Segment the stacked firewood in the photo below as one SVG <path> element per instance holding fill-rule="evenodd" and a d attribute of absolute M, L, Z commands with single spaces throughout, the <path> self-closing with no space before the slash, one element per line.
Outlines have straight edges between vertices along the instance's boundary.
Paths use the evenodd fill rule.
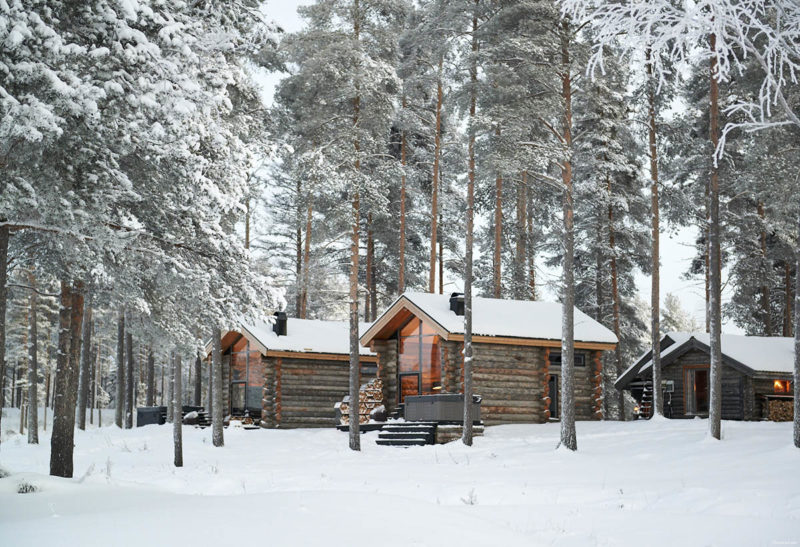
<path fill-rule="evenodd" d="M 369 423 L 370 418 L 370 413 L 378 407 L 383 405 L 383 386 L 381 378 L 376 378 L 361 386 L 359 392 L 359 424 Z M 349 425 L 350 403 L 349 395 L 334 406 L 339 410 L 341 425 Z"/>
<path fill-rule="evenodd" d="M 793 402 L 790 400 L 770 400 L 768 404 L 768 419 L 771 421 L 793 421 Z"/>

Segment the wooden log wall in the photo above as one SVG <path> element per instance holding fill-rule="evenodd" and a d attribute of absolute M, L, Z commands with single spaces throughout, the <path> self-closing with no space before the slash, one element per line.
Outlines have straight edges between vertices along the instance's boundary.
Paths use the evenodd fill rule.
<path fill-rule="evenodd" d="M 594 403 L 594 414 L 596 419 L 602 419 L 603 415 L 603 372 L 602 351 L 593 351 L 591 362 L 593 372 L 592 383 L 594 387 L 593 391 Z"/>
<path fill-rule="evenodd" d="M 544 383 L 542 373 L 544 366 L 544 348 L 495 344 L 474 344 L 475 363 L 473 373 L 475 392 L 483 397 L 482 408 L 482 419 L 488 425 L 511 423 L 531 423 L 542 422 L 545 415 Z"/>
<path fill-rule="evenodd" d="M 752 378 L 723 363 L 722 376 L 722 419 L 746 420 L 759 419 L 758 415 L 761 409 L 757 407 L 754 395 Z M 674 392 L 665 394 L 665 415 L 673 418 L 692 418 L 695 416 L 686 414 L 687 397 L 686 373 L 687 367 L 709 366 L 710 357 L 708 353 L 694 348 L 662 369 L 662 380 L 672 380 L 674 384 Z M 772 389 L 772 379 L 769 383 L 770 393 Z M 671 416 L 668 411 L 670 406 L 672 411 Z"/>
<path fill-rule="evenodd" d="M 550 393 L 549 378 L 550 374 L 549 355 L 550 357 L 551 348 L 547 347 L 544 351 L 543 364 L 541 378 L 543 389 L 543 395 L 542 399 L 544 404 L 543 417 L 543 422 L 546 422 L 550 420 L 551 416 L 550 406 L 552 401 L 552 396 Z"/>
<path fill-rule="evenodd" d="M 396 406 L 397 398 L 397 340 L 374 341 L 373 347 L 378 355 L 378 376 L 382 381 L 383 402 L 388 413 L 392 412 Z"/>
<path fill-rule="evenodd" d="M 262 356 L 262 364 L 264 368 L 264 381 L 262 403 L 261 427 L 268 428 L 273 428 L 277 426 L 277 399 L 274 387 L 276 384 L 276 373 L 275 360 Z"/>

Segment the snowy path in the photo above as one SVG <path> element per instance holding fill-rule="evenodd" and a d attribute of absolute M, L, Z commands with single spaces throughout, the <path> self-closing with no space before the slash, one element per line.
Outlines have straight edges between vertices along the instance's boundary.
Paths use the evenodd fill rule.
<path fill-rule="evenodd" d="M 375 432 L 364 435 L 362 454 L 348 451 L 346 434 L 331 430 L 251 431 L 226 429 L 226 448 L 217 450 L 210 444 L 210 431 L 185 428 L 184 469 L 172 468 L 171 428 L 157 425 L 124 432 L 110 427 L 76 433 L 76 480 L 48 478 L 49 434 L 41 435 L 42 446 L 28 446 L 22 437 L 6 431 L 0 451 L 0 467 L 13 474 L 0 481 L 0 545 L 228 545 L 257 542 L 268 546 L 348 544 L 347 518 L 355 512 L 361 515 L 358 545 L 768 545 L 800 544 L 800 451 L 791 447 L 791 424 L 725 422 L 723 442 L 707 440 L 705 420 L 620 423 L 578 423 L 579 453 L 554 450 L 558 436 L 558 424 L 493 427 L 469 449 L 458 444 L 402 450 L 374 445 Z M 35 484 L 41 491 L 25 495 L 15 493 L 21 480 Z M 14 424 L 13 411 L 9 411 L 4 427 Z"/>

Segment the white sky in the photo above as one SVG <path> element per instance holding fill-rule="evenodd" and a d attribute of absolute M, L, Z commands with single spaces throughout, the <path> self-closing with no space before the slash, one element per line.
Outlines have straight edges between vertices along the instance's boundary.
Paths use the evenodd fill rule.
<path fill-rule="evenodd" d="M 697 232 L 694 227 L 685 227 L 678 230 L 675 234 L 662 232 L 661 243 L 661 298 L 662 304 L 667 293 L 675 294 L 680 300 L 684 308 L 695 317 L 700 325 L 705 324 L 704 282 L 702 278 L 687 280 L 682 275 L 687 271 L 694 255 L 693 243 Z M 293 32 L 302 28 L 303 22 L 296 12 L 297 6 L 314 4 L 314 0 L 270 0 L 265 5 L 264 10 L 266 14 L 287 32 Z M 263 87 L 264 100 L 271 104 L 275 85 L 282 79 L 281 73 L 259 75 L 258 80 Z M 650 277 L 638 273 L 635 278 L 641 296 L 647 303 L 650 299 Z M 735 334 L 744 332 L 730 321 L 724 321 L 723 332 Z M 723 290 L 723 303 L 729 301 L 730 291 Z M 554 294 L 546 294 L 547 298 L 555 300 Z M 544 275 L 550 278 L 549 272 Z"/>

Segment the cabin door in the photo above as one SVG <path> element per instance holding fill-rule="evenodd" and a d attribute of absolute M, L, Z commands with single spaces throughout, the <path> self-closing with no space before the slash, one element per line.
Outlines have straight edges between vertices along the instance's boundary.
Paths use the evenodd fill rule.
<path fill-rule="evenodd" d="M 548 379 L 548 391 L 550 399 L 549 408 L 551 419 L 559 419 L 559 384 L 557 375 L 550 375 Z"/>
<path fill-rule="evenodd" d="M 688 368 L 685 373 L 686 389 L 687 393 L 686 402 L 686 415 L 707 415 L 709 411 L 709 379 L 709 368 Z"/>
<path fill-rule="evenodd" d="M 400 386 L 399 393 L 399 403 L 403 403 L 406 396 L 420 395 L 420 373 L 401 373 L 399 376 L 399 382 Z"/>

